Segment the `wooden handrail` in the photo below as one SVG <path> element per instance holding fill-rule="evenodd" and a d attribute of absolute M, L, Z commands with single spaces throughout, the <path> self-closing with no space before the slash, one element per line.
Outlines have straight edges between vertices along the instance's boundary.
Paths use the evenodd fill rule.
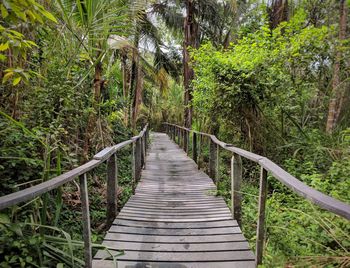
<path fill-rule="evenodd" d="M 298 195 L 309 200 L 314 204 L 328 211 L 338 215 L 350 221 L 350 205 L 333 198 L 310 187 L 296 178 L 266 157 L 235 147 L 231 144 L 220 141 L 216 136 L 210 134 L 197 131 L 170 123 L 162 123 L 166 126 L 166 130 L 170 137 L 175 141 L 178 133 L 185 131 L 186 133 L 194 135 L 195 139 L 192 150 L 197 151 L 197 140 L 203 137 L 207 137 L 210 141 L 209 172 L 213 179 L 218 180 L 217 176 L 218 168 L 218 151 L 219 147 L 233 153 L 231 164 L 231 189 L 232 210 L 233 218 L 240 223 L 241 219 L 241 195 L 240 190 L 242 167 L 240 156 L 248 159 L 260 165 L 261 169 L 259 196 L 259 209 L 257 233 L 256 256 L 256 265 L 261 264 L 262 260 L 263 245 L 264 239 L 265 213 L 265 208 L 267 192 L 267 172 Z M 196 159 L 194 159 L 198 164 L 197 157 L 197 152 L 192 154 Z M 216 167 L 216 173 L 212 170 Z"/>
<path fill-rule="evenodd" d="M 32 199 L 59 187 L 79 177 L 81 194 L 83 223 L 84 252 L 85 258 L 85 267 L 92 267 L 91 233 L 87 183 L 87 173 L 107 161 L 107 214 L 106 218 L 107 224 L 111 224 L 116 216 L 117 206 L 117 201 L 116 192 L 118 181 L 118 173 L 116 161 L 117 159 L 117 152 L 129 145 L 133 144 L 133 159 L 132 164 L 134 188 L 136 183 L 140 178 L 141 170 L 144 164 L 141 160 L 145 158 L 148 140 L 148 123 L 139 134 L 126 141 L 120 143 L 110 147 L 107 147 L 95 155 L 92 160 L 63 174 L 44 182 L 17 192 L 0 197 L 0 210 L 7 208 Z"/>

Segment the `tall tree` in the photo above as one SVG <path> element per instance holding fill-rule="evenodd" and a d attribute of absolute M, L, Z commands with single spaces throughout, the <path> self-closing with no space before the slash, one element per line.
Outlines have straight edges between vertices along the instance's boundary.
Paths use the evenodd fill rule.
<path fill-rule="evenodd" d="M 108 40 L 112 34 L 116 34 L 121 35 L 126 34 L 125 28 L 130 23 L 126 15 L 127 8 L 123 6 L 123 2 L 118 0 L 58 0 L 66 26 L 74 35 L 81 46 L 83 50 L 82 54 L 85 54 L 91 64 L 91 67 L 94 71 L 93 94 L 94 98 L 93 105 L 94 112 L 90 113 L 85 135 L 84 150 L 85 157 L 87 157 L 91 144 L 91 134 L 94 128 L 94 125 L 99 124 L 98 129 L 102 129 L 100 122 L 95 115 L 99 114 L 98 109 L 101 99 L 101 91 L 103 83 L 102 75 L 103 71 L 103 61 L 106 57 L 109 50 Z"/>
<path fill-rule="evenodd" d="M 342 51 L 338 48 L 336 53 L 335 62 L 333 67 L 332 94 L 329 104 L 327 121 L 326 128 L 326 132 L 330 134 L 332 133 L 339 119 L 340 114 L 342 109 L 345 92 L 342 90 L 341 85 L 340 77 L 341 67 Z M 339 8 L 339 40 L 340 42 L 346 38 L 346 29 L 348 10 L 347 2 L 345 0 L 341 0 Z"/>
<path fill-rule="evenodd" d="M 198 48 L 202 40 L 206 40 L 207 34 L 211 34 L 209 40 L 213 40 L 213 31 L 207 31 L 207 29 L 212 28 L 216 29 L 217 39 L 222 40 L 223 38 L 223 43 L 228 43 L 230 33 L 229 29 L 225 29 L 226 24 L 222 21 L 227 19 L 232 20 L 227 16 L 219 17 L 219 14 L 224 14 L 221 10 L 227 9 L 228 5 L 235 5 L 237 1 L 221 1 L 223 2 L 212 0 L 205 1 L 195 0 L 167 0 L 165 1 L 157 1 L 153 6 L 153 12 L 159 14 L 169 28 L 174 30 L 183 34 L 183 45 L 182 49 L 183 57 L 183 73 L 184 95 L 184 125 L 191 128 L 192 122 L 193 111 L 192 106 L 192 88 L 191 84 L 194 77 L 194 72 L 190 62 L 189 47 Z M 214 24 L 218 27 L 213 27 Z"/>
<path fill-rule="evenodd" d="M 192 98 L 192 93 L 191 82 L 194 78 L 194 71 L 190 64 L 190 56 L 188 51 L 189 47 L 198 48 L 199 44 L 199 31 L 198 22 L 196 21 L 195 14 L 196 10 L 195 6 L 195 2 L 191 0 L 185 0 L 186 12 L 186 16 L 184 22 L 184 31 L 183 54 L 183 66 L 184 88 L 184 123 L 185 127 L 190 128 L 192 124 L 192 115 L 193 111 L 191 102 Z"/>

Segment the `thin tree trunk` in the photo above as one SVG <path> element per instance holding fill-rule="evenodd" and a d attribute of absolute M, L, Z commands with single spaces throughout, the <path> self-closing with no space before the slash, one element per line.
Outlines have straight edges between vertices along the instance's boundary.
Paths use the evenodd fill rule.
<path fill-rule="evenodd" d="M 336 125 L 339 118 L 340 113 L 342 109 L 343 100 L 345 95 L 340 88 L 340 65 L 342 54 L 339 48 L 336 53 L 336 57 L 333 69 L 332 91 L 332 95 L 331 99 L 329 103 L 328 114 L 326 128 L 326 132 L 331 135 Z M 346 39 L 346 27 L 348 10 L 346 0 L 340 0 L 340 10 L 339 33 L 339 41 Z"/>
<path fill-rule="evenodd" d="M 138 48 L 139 46 L 139 29 L 137 25 L 136 24 L 135 33 L 134 46 L 132 59 L 132 63 L 130 79 L 130 95 L 129 105 L 130 103 L 129 110 L 129 118 L 131 118 L 131 124 L 134 131 L 136 127 L 136 125 L 134 125 L 136 119 L 134 117 L 134 113 L 136 102 L 136 97 L 138 88 L 139 78 L 139 68 L 140 70 L 139 61 L 140 61 Z"/>
<path fill-rule="evenodd" d="M 94 82 L 94 87 L 93 91 L 94 95 L 93 106 L 94 110 L 98 113 L 98 105 L 100 102 L 101 93 L 102 75 L 102 63 L 98 62 L 95 67 Z M 94 112 L 90 112 L 89 116 L 86 130 L 84 139 L 83 154 L 86 160 L 88 156 L 90 150 L 91 142 L 91 138 L 93 131 L 95 123 L 97 122 L 95 113 Z"/>
<path fill-rule="evenodd" d="M 97 63 L 95 67 L 94 84 L 94 99 L 96 103 L 94 104 L 97 105 L 100 101 L 101 93 L 102 75 L 102 63 L 100 62 L 98 63 Z"/>
<path fill-rule="evenodd" d="M 128 99 L 128 92 L 130 76 L 130 73 L 127 67 L 127 56 L 126 54 L 127 52 L 123 50 L 121 56 L 121 67 L 123 75 L 123 95 L 124 101 L 127 101 Z M 124 123 L 127 127 L 128 123 L 128 105 L 124 105 Z"/>
<path fill-rule="evenodd" d="M 136 47 L 133 52 L 133 57 L 132 62 L 130 79 L 129 106 L 129 116 L 131 123 L 132 127 L 134 127 L 134 119 L 133 115 L 134 115 L 135 104 L 135 100 L 137 92 L 137 87 L 139 78 L 139 57 L 138 52 Z"/>
<path fill-rule="evenodd" d="M 185 127 L 191 128 L 192 122 L 192 111 L 193 113 L 192 104 L 192 88 L 191 83 L 194 77 L 194 73 L 193 69 L 190 65 L 190 57 L 188 47 L 198 48 L 198 25 L 194 18 L 195 12 L 195 7 L 193 1 L 187 0 L 186 3 L 186 16 L 184 22 L 184 34 L 185 32 L 183 47 L 183 65 L 184 87 L 184 123 Z"/>
<path fill-rule="evenodd" d="M 136 125 L 139 112 L 139 108 L 142 102 L 143 83 L 143 75 L 141 69 L 142 68 L 138 68 L 138 72 L 136 88 L 134 100 L 133 105 L 133 120 L 132 125 L 133 123 L 133 128 L 136 129 Z"/>

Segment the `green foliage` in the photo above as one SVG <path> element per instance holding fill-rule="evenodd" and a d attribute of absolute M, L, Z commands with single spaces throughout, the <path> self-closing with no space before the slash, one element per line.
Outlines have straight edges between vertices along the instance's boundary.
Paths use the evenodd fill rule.
<path fill-rule="evenodd" d="M 22 1 L 16 0 L 7 0 L 1 2 L 0 7 L 2 18 L 2 25 L 0 25 L 0 53 L 0 62 L 4 62 L 7 60 L 16 64 L 15 67 L 6 68 L 4 71 L 5 73 L 2 79 L 2 83 L 6 83 L 8 80 L 12 81 L 12 86 L 16 86 L 22 81 L 28 83 L 31 77 L 40 75 L 38 73 L 30 69 L 23 68 L 23 63 L 20 61 L 26 61 L 28 53 L 38 46 L 34 41 L 28 39 L 21 31 L 20 27 L 16 26 L 22 23 L 28 27 L 34 27 L 38 24 L 44 24 L 47 20 L 57 23 L 56 18 L 40 4 L 33 0 L 26 0 Z"/>
<path fill-rule="evenodd" d="M 332 61 L 336 42 L 334 38 L 334 25 L 309 24 L 310 16 L 304 8 L 298 8 L 289 21 L 281 22 L 276 29 L 271 30 L 261 9 L 254 14 L 254 20 L 242 27 L 237 39 L 226 49 L 214 47 L 211 43 L 204 44 L 198 49 L 191 52 L 195 72 L 193 100 L 195 115 L 195 128 L 213 132 L 225 141 L 267 156 L 284 167 L 289 172 L 308 185 L 322 192 L 345 202 L 350 203 L 349 164 L 349 129 L 344 130 L 331 136 L 324 132 L 329 90 L 329 85 L 332 75 Z M 266 226 L 267 236 L 264 257 L 265 267 L 282 267 L 292 265 L 299 267 L 337 267 L 346 266 L 349 260 L 349 225 L 347 221 L 330 213 L 324 212 L 290 191 L 275 179 L 270 176 Z M 255 248 L 257 213 L 258 179 L 259 174 L 251 164 L 244 162 L 243 205 L 242 229 L 251 246 Z M 221 160 L 222 166 L 218 193 L 223 195 L 228 202 L 230 195 L 230 183 L 228 171 L 230 156 L 223 154 Z M 348 53 L 348 48 L 343 47 L 344 53 Z M 343 123 L 343 129 L 348 126 Z"/>

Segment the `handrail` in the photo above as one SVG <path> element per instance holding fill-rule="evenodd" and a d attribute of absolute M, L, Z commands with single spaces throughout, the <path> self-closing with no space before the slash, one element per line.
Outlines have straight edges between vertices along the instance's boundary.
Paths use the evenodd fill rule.
<path fill-rule="evenodd" d="M 135 191 L 135 185 L 140 178 L 141 170 L 145 165 L 145 158 L 148 140 L 148 123 L 139 134 L 126 141 L 122 142 L 110 147 L 106 147 L 95 155 L 93 159 L 82 165 L 49 180 L 23 190 L 0 197 L 0 210 L 7 208 L 32 199 L 59 187 L 79 177 L 80 181 L 81 196 L 83 217 L 83 222 L 85 263 L 85 267 L 92 267 L 91 234 L 88 196 L 87 183 L 87 178 L 86 174 L 106 161 L 107 161 L 107 214 L 106 218 L 107 224 L 111 224 L 116 217 L 117 203 L 116 191 L 117 187 L 117 173 L 116 156 L 117 152 L 131 144 L 133 145 L 133 150 L 132 154 L 133 158 L 132 164 L 133 178 L 133 188 Z"/>
<path fill-rule="evenodd" d="M 193 136 L 192 143 L 192 150 L 193 158 L 200 169 L 200 163 L 197 158 L 198 154 L 197 149 L 197 136 L 210 138 L 209 169 L 209 175 L 214 179 L 218 179 L 218 170 L 219 160 L 218 151 L 220 147 L 233 153 L 231 161 L 231 191 L 232 213 L 234 218 L 240 223 L 241 217 L 241 199 L 240 188 L 242 177 L 242 163 L 240 157 L 248 159 L 260 165 L 261 171 L 259 193 L 259 213 L 257 234 L 256 257 L 256 264 L 261 264 L 263 247 L 264 235 L 265 206 L 267 194 L 267 172 L 270 172 L 276 179 L 300 196 L 311 201 L 311 202 L 328 211 L 338 215 L 350 221 L 350 205 L 333 198 L 310 187 L 293 176 L 269 159 L 267 158 L 239 148 L 221 141 L 214 135 L 197 131 L 170 123 L 163 123 L 166 127 L 167 132 L 174 141 L 178 141 L 180 145 L 183 145 L 185 151 L 188 152 L 188 147 L 189 135 L 191 132 Z"/>

